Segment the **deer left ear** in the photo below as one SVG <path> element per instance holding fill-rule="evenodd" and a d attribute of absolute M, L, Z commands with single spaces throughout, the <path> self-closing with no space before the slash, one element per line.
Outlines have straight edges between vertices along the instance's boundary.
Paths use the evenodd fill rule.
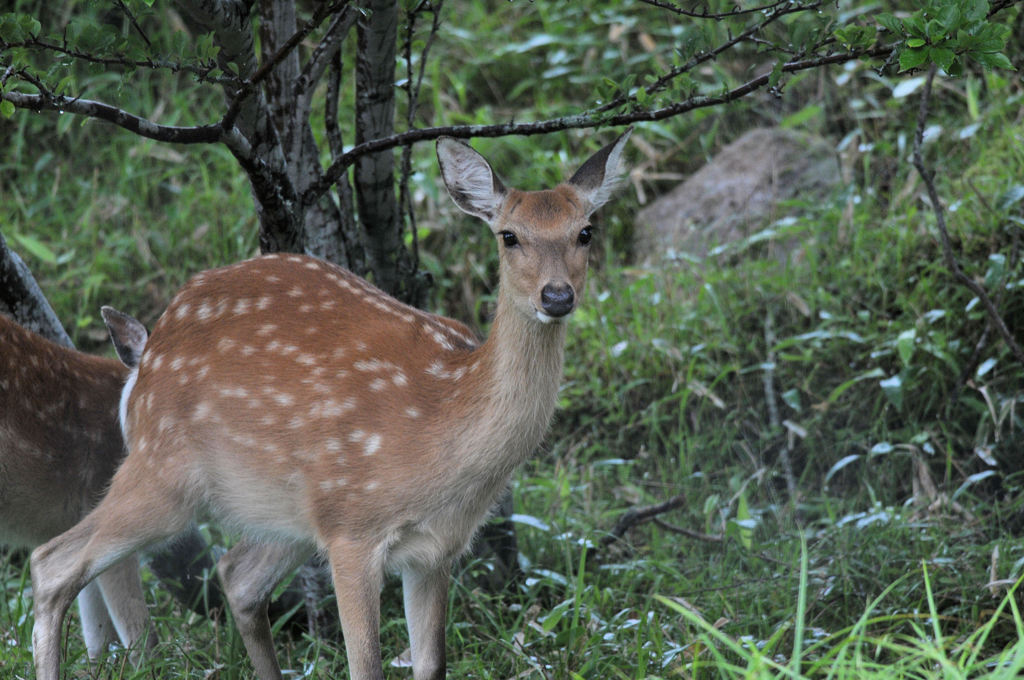
<path fill-rule="evenodd" d="M 613 142 L 600 150 L 584 163 L 568 182 L 577 188 L 589 203 L 588 214 L 597 210 L 609 199 L 621 180 L 624 169 L 622 162 L 623 150 L 634 128 L 630 127 Z"/>
<path fill-rule="evenodd" d="M 101 313 L 118 356 L 125 365 L 130 368 L 137 368 L 146 343 L 148 339 L 148 333 L 144 325 L 136 319 L 109 306 L 102 306 Z"/>

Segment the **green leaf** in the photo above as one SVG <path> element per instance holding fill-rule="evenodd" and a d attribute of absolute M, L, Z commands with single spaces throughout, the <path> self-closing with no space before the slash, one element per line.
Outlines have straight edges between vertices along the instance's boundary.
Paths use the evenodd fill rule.
<path fill-rule="evenodd" d="M 0 116 L 7 118 L 12 117 L 15 111 L 15 107 L 13 103 L 7 100 L 2 100 L 4 101 L 0 101 Z"/>
<path fill-rule="evenodd" d="M 746 549 L 750 550 L 752 547 L 752 518 L 750 514 L 748 504 L 745 493 L 740 493 L 737 510 L 737 520 L 741 528 L 739 536 L 742 543 Z"/>
<path fill-rule="evenodd" d="M 804 125 L 808 121 L 817 117 L 823 113 L 823 107 L 819 104 L 813 104 L 807 106 L 791 115 L 786 117 L 779 123 L 780 127 L 787 128 L 798 128 Z"/>
<path fill-rule="evenodd" d="M 41 30 L 41 23 L 34 17 L 26 15 L 21 17 L 20 21 L 23 29 L 26 33 L 32 36 L 38 36 Z"/>
<path fill-rule="evenodd" d="M 1024 184 L 1017 184 L 1001 194 L 997 199 L 996 204 L 999 210 L 1003 211 L 1007 211 L 1013 208 L 1022 201 L 1024 201 Z"/>
<path fill-rule="evenodd" d="M 783 73 L 784 60 L 780 59 L 775 64 L 769 77 L 769 87 L 777 87 Z"/>
<path fill-rule="evenodd" d="M 15 233 L 14 237 L 23 248 L 37 258 L 48 264 L 52 265 L 57 263 L 57 256 L 47 245 L 31 236 L 25 234 Z"/>
<path fill-rule="evenodd" d="M 918 48 L 923 46 L 927 43 L 924 39 L 920 38 L 911 38 L 906 41 L 906 45 L 911 48 Z"/>
<path fill-rule="evenodd" d="M 879 377 L 883 377 L 885 374 L 880 368 L 876 368 L 849 379 L 834 389 L 829 395 L 826 401 L 829 403 L 833 403 L 846 391 L 855 384 L 863 380 Z"/>
<path fill-rule="evenodd" d="M 931 47 L 928 51 L 929 59 L 944 71 L 949 73 L 956 55 L 952 50 L 939 47 Z"/>
<path fill-rule="evenodd" d="M 876 21 L 884 28 L 895 36 L 900 36 L 905 34 L 902 22 L 892 14 L 888 13 L 882 13 L 876 16 Z"/>
<path fill-rule="evenodd" d="M 802 407 L 799 390 L 794 388 L 786 391 L 781 394 L 782 399 L 787 406 L 798 412 L 802 410 Z"/>
<path fill-rule="evenodd" d="M 977 61 L 987 68 L 992 69 L 996 69 L 1015 70 L 1009 59 L 1002 53 L 997 52 L 995 53 L 980 53 L 972 55 Z"/>
<path fill-rule="evenodd" d="M 902 399 L 903 395 L 902 388 L 902 380 L 898 374 L 878 382 L 885 395 L 896 408 L 900 408 L 902 404 Z"/>
<path fill-rule="evenodd" d="M 985 274 L 984 283 L 987 288 L 992 288 L 999 285 L 1004 279 L 1006 272 L 1006 257 L 1001 253 L 993 253 L 989 255 L 989 266 Z"/>
<path fill-rule="evenodd" d="M 902 362 L 905 366 L 909 366 L 914 351 L 916 338 L 916 332 L 914 328 L 903 331 L 899 335 L 896 342 L 898 353 Z"/>
<path fill-rule="evenodd" d="M 849 25 L 835 30 L 833 34 L 837 41 L 852 48 L 863 47 L 868 47 L 875 41 L 876 29 L 871 26 L 865 26 Z"/>
<path fill-rule="evenodd" d="M 929 40 L 936 42 L 942 40 L 946 37 L 946 31 L 943 25 L 938 20 L 931 20 L 926 25 L 926 34 Z"/>
<path fill-rule="evenodd" d="M 928 51 L 924 49 L 905 49 L 900 53 L 899 62 L 901 72 L 913 69 L 919 67 L 927 61 L 928 57 Z"/>
<path fill-rule="evenodd" d="M 908 34 L 914 37 L 919 37 L 924 38 L 927 34 L 924 21 L 920 11 L 904 19 L 903 23 L 904 27 Z"/>
<path fill-rule="evenodd" d="M 828 471 L 824 478 L 823 484 L 827 487 L 830 480 L 834 475 L 847 466 L 861 459 L 861 454 L 852 454 L 846 456 L 834 464 Z"/>
<path fill-rule="evenodd" d="M 542 620 L 542 627 L 545 632 L 551 632 L 558 624 L 562 620 L 572 604 L 572 600 L 566 600 L 555 606 L 547 616 Z"/>
<path fill-rule="evenodd" d="M 962 15 L 959 8 L 954 4 L 950 4 L 940 9 L 937 20 L 941 25 L 946 33 L 951 33 L 959 27 Z"/>
<path fill-rule="evenodd" d="M 961 4 L 964 6 L 964 14 L 967 21 L 972 22 L 982 21 L 987 17 L 989 10 L 989 4 L 987 0 L 967 0 Z"/>

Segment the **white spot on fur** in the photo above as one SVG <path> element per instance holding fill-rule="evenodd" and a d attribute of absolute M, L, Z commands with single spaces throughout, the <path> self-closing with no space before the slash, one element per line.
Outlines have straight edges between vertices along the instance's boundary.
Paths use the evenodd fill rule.
<path fill-rule="evenodd" d="M 247 389 L 242 387 L 221 387 L 218 391 L 221 396 L 231 398 L 244 398 L 249 396 L 249 393 Z"/>
<path fill-rule="evenodd" d="M 353 366 L 356 370 L 364 372 L 373 372 L 378 371 L 384 368 L 386 364 L 378 359 L 371 359 L 369 360 L 361 360 L 354 363 Z"/>
<path fill-rule="evenodd" d="M 366 457 L 374 454 L 380 449 L 382 438 L 380 434 L 375 433 L 366 438 L 364 445 L 364 450 L 363 452 Z"/>

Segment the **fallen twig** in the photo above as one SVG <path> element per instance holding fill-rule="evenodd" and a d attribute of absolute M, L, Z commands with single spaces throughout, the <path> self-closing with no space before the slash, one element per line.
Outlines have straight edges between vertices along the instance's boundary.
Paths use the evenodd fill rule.
<path fill-rule="evenodd" d="M 621 539 L 628 530 L 640 524 L 650 521 L 659 515 L 682 507 L 686 500 L 684 494 L 679 494 L 659 504 L 631 508 L 622 515 L 607 535 L 602 538 L 601 544 L 607 546 Z"/>

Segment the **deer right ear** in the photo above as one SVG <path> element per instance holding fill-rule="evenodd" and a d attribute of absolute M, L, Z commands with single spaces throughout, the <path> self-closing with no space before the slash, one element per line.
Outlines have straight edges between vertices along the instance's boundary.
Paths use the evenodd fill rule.
<path fill-rule="evenodd" d="M 148 339 L 148 333 L 144 325 L 134 318 L 108 306 L 103 306 L 100 312 L 107 327 L 116 351 L 122 362 L 129 368 L 134 368 L 138 367 L 145 345 Z"/>
<path fill-rule="evenodd" d="M 458 207 L 469 214 L 479 217 L 490 223 L 495 219 L 506 194 L 506 189 L 485 158 L 468 145 L 453 138 L 441 137 L 437 142 L 437 153 L 439 164 L 444 182 L 450 195 Z"/>
<path fill-rule="evenodd" d="M 608 200 L 620 182 L 623 171 L 622 161 L 623 151 L 633 129 L 631 126 L 613 142 L 595 153 L 574 175 L 568 182 L 580 190 L 589 203 L 589 214 L 594 212 Z"/>

